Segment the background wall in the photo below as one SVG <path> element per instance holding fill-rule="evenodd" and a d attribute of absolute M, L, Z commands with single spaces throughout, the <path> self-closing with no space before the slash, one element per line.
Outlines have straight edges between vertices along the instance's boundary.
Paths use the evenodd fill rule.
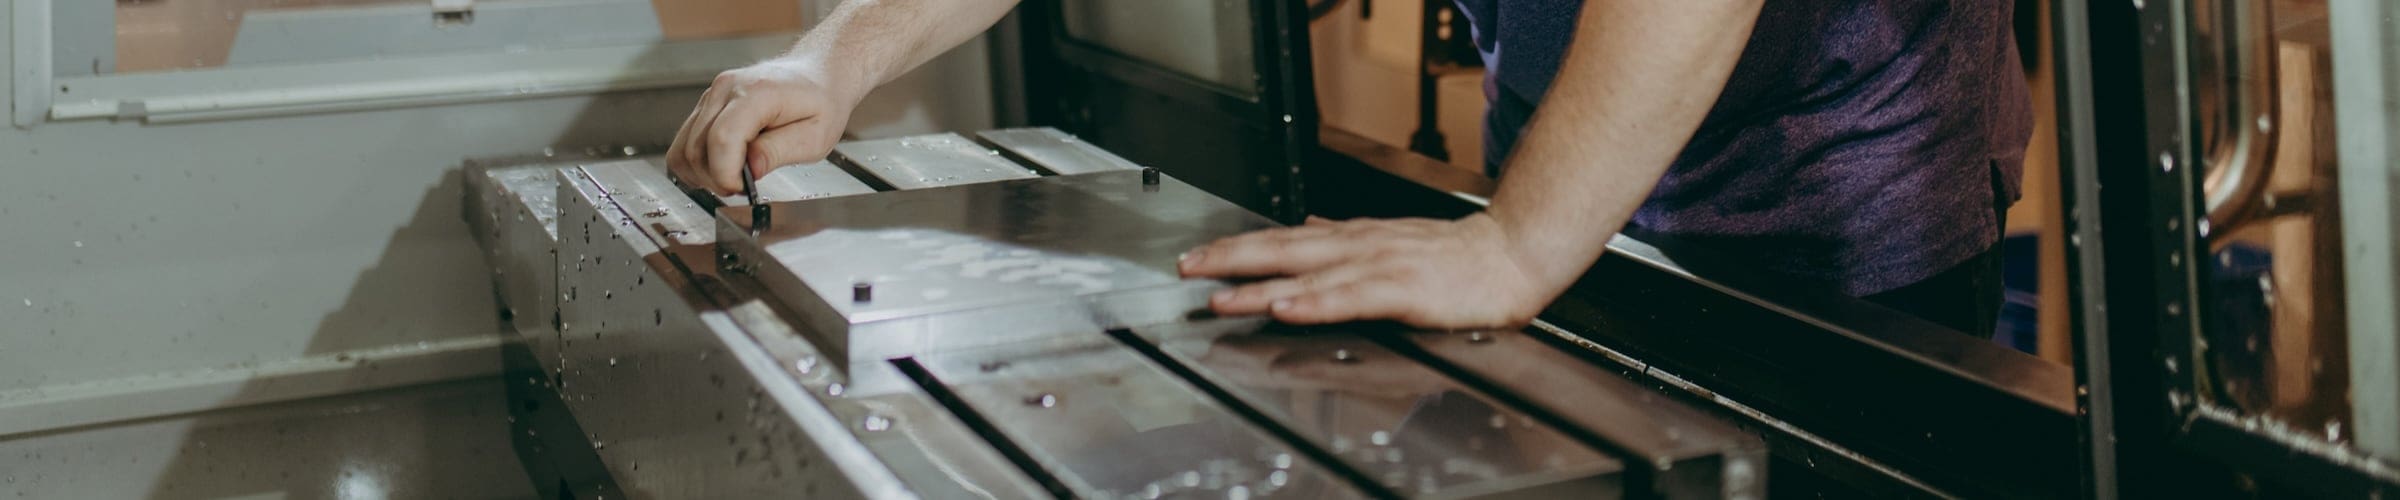
<path fill-rule="evenodd" d="M 486 270 L 461 218 L 461 159 L 603 145 L 656 144 L 670 138 L 701 89 L 690 88 L 173 125 L 88 120 L 0 130 L 0 293 L 0 439 L 33 430 L 495 374 L 500 324 Z M 980 41 L 954 51 L 872 96 L 852 126 L 867 137 L 990 127 L 992 106 L 985 49 Z M 0 9 L 0 46 L 12 39 L 10 9 Z"/>

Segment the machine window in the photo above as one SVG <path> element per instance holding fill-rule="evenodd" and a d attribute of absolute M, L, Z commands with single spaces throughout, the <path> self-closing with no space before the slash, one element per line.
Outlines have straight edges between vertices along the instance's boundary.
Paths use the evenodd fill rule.
<path fill-rule="evenodd" d="M 1139 60 L 1249 95 L 1257 91 L 1257 72 L 1253 55 L 1253 18 L 1249 2 L 1242 0 L 1176 0 L 1133 2 L 1099 0 L 1067 0 L 1062 3 L 1063 24 L 1069 37 Z"/>

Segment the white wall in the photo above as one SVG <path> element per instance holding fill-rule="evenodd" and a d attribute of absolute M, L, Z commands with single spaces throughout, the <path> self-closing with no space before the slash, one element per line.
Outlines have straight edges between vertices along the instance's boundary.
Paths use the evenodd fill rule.
<path fill-rule="evenodd" d="M 494 373 L 500 327 L 487 273 L 462 221 L 459 164 L 463 158 L 536 152 L 547 146 L 659 143 L 670 137 L 700 89 L 680 89 L 177 125 L 92 121 L 44 124 L 30 129 L 0 128 L 0 300 L 0 436 L 45 428 Z M 853 125 L 864 136 L 989 128 L 991 105 L 985 53 L 980 41 L 944 57 L 872 98 Z M 0 47 L 8 43 L 7 9 L 0 9 Z"/>

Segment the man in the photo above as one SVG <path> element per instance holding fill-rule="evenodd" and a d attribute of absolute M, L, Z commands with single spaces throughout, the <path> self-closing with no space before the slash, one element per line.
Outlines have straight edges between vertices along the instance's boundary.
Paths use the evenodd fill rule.
<path fill-rule="evenodd" d="M 1803 285 L 1866 298 L 1978 336 L 1989 336 L 1998 304 L 1997 243 L 2003 209 L 2016 197 L 2017 173 L 2030 128 L 2029 105 L 2007 24 L 2012 6 L 2005 0 L 1680 0 L 1674 1 L 1460 0 L 1490 67 L 1487 148 L 1505 173 L 1487 211 L 1456 220 L 1324 220 L 1229 238 L 1189 252 L 1179 266 L 1187 277 L 1267 278 L 1216 294 L 1210 305 L 1223 314 L 1266 314 L 1294 324 L 1389 319 L 1437 330 L 1523 325 L 1597 260 L 1611 236 L 1628 225 L 1741 254 Z M 709 179 L 725 191 L 738 187 L 743 164 L 755 169 L 822 159 L 839 136 L 850 109 L 867 90 L 969 38 L 1004 15 L 1014 2 L 967 0 L 880 0 L 847 2 L 784 57 L 721 74 L 674 141 L 669 163 L 689 179 Z"/>

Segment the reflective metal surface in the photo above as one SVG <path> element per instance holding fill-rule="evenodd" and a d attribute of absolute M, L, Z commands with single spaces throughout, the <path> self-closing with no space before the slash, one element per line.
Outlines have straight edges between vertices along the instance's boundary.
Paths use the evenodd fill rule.
<path fill-rule="evenodd" d="M 1365 497 L 1301 452 L 1263 432 L 1133 352 L 1114 345 L 1100 344 L 1086 348 L 1033 354 L 958 352 L 921 358 L 924 368 L 985 419 L 1002 423 L 1001 432 L 1084 498 L 1359 498 Z M 1098 331 L 1085 332 L 1095 341 L 1102 339 Z"/>
<path fill-rule="evenodd" d="M 1264 333 L 1261 320 L 1228 320 L 1135 328 L 1169 356 L 1390 489 L 1412 496 L 1546 498 L 1572 491 L 1577 499 L 1618 497 L 1620 463 L 1417 362 L 1386 349 L 1365 337 L 1337 331 Z"/>
<path fill-rule="evenodd" d="M 523 473 L 510 464 L 502 389 L 496 379 L 482 378 L 372 392 L 243 407 L 0 439 L 0 499 L 145 499 L 302 498 L 347 499 L 416 498 L 495 499 L 536 498 Z"/>
<path fill-rule="evenodd" d="M 543 157 L 468 161 L 468 218 L 475 235 L 484 245 L 487 265 L 491 267 L 498 295 L 513 328 L 523 336 L 549 331 L 557 304 L 551 291 L 556 281 L 554 258 L 557 242 L 557 168 L 574 164 L 577 160 Z"/>
<path fill-rule="evenodd" d="M 1137 170 L 1141 166 L 1053 128 L 1037 127 L 986 131 L 977 133 L 976 137 L 1013 158 L 1056 175 L 1069 175 L 1110 170 Z"/>
<path fill-rule="evenodd" d="M 1429 366 L 1417 351 L 1451 352 L 1436 336 L 1409 345 L 1339 329 L 1311 336 L 1262 333 L 1257 319 L 1196 319 L 1218 282 L 1181 280 L 1175 271 L 1178 253 L 1220 237 L 1273 226 L 1272 222 L 1170 177 L 1130 168 L 875 193 L 851 174 L 875 172 L 861 164 L 792 166 L 758 182 L 773 224 L 753 229 L 750 209 L 705 212 L 702 203 L 747 204 L 751 199 L 693 198 L 668 180 L 654 158 L 633 158 L 560 168 L 556 228 L 511 227 L 556 246 L 549 294 L 557 303 L 555 329 L 526 334 L 527 349 L 510 351 L 512 411 L 528 417 L 515 440 L 544 496 L 930 498 L 1492 498 L 1739 497 L 1744 441 L 1697 411 L 1627 407 L 1676 404 L 1618 383 L 1541 395 L 1533 380 L 1475 370 L 1488 359 L 1471 350 Z M 1490 347 L 1529 361 L 1577 363 L 1567 356 L 1518 336 Z M 1606 398 L 1562 414 L 1548 414 L 1555 397 Z M 1608 376 L 1590 365 L 1541 372 Z M 1104 156 L 1089 163 L 1131 165 Z"/>
<path fill-rule="evenodd" d="M 1205 307 L 1205 294 L 1221 284 L 1180 279 L 1174 267 L 1179 253 L 1214 239 L 1270 226 L 1271 222 L 1171 178 L 1145 186 L 1138 170 L 1095 173 L 774 204 L 775 226 L 753 237 L 745 227 L 724 231 L 727 250 L 755 268 L 753 275 L 800 315 L 827 350 L 847 360 L 879 359 L 933 350 L 972 347 L 1175 320 Z M 869 300 L 856 300 L 859 286 L 869 287 Z"/>
<path fill-rule="evenodd" d="M 938 492 L 979 484 L 983 491 L 1008 491 L 1012 483 L 983 471 L 963 480 L 943 472 L 994 470 L 970 448 L 877 453 L 860 438 L 875 412 L 839 397 L 841 379 L 832 370 L 805 363 L 817 355 L 755 302 L 720 305 L 739 296 L 715 283 L 714 268 L 692 269 L 685 261 L 708 262 L 713 244 L 712 220 L 645 161 L 586 165 L 566 171 L 560 262 L 561 319 L 555 358 L 539 360 L 554 377 L 554 388 L 586 435 L 546 438 L 554 453 L 591 453 L 625 492 L 638 497 L 748 497 L 796 494 L 814 497 L 911 497 L 919 494 L 911 478 Z M 882 456 L 904 463 L 959 465 L 950 469 L 896 471 Z M 940 426 L 936 419 L 907 425 Z"/>
<path fill-rule="evenodd" d="M 1520 331 L 1482 331 L 1461 333 L 1413 333 L 1404 340 L 1436 358 L 1521 397 L 1532 404 L 1610 442 L 1656 470 L 1654 488 L 1669 498 L 1765 498 L 1766 447 L 1759 439 L 1689 407 L 1671 403 L 1665 395 L 1644 388 L 1615 373 L 1556 348 Z"/>
<path fill-rule="evenodd" d="M 956 134 L 941 134 L 841 143 L 834 148 L 834 160 L 872 177 L 883 184 L 899 189 L 914 189 L 1037 177 L 1034 172 L 1000 157 L 999 153 Z"/>

